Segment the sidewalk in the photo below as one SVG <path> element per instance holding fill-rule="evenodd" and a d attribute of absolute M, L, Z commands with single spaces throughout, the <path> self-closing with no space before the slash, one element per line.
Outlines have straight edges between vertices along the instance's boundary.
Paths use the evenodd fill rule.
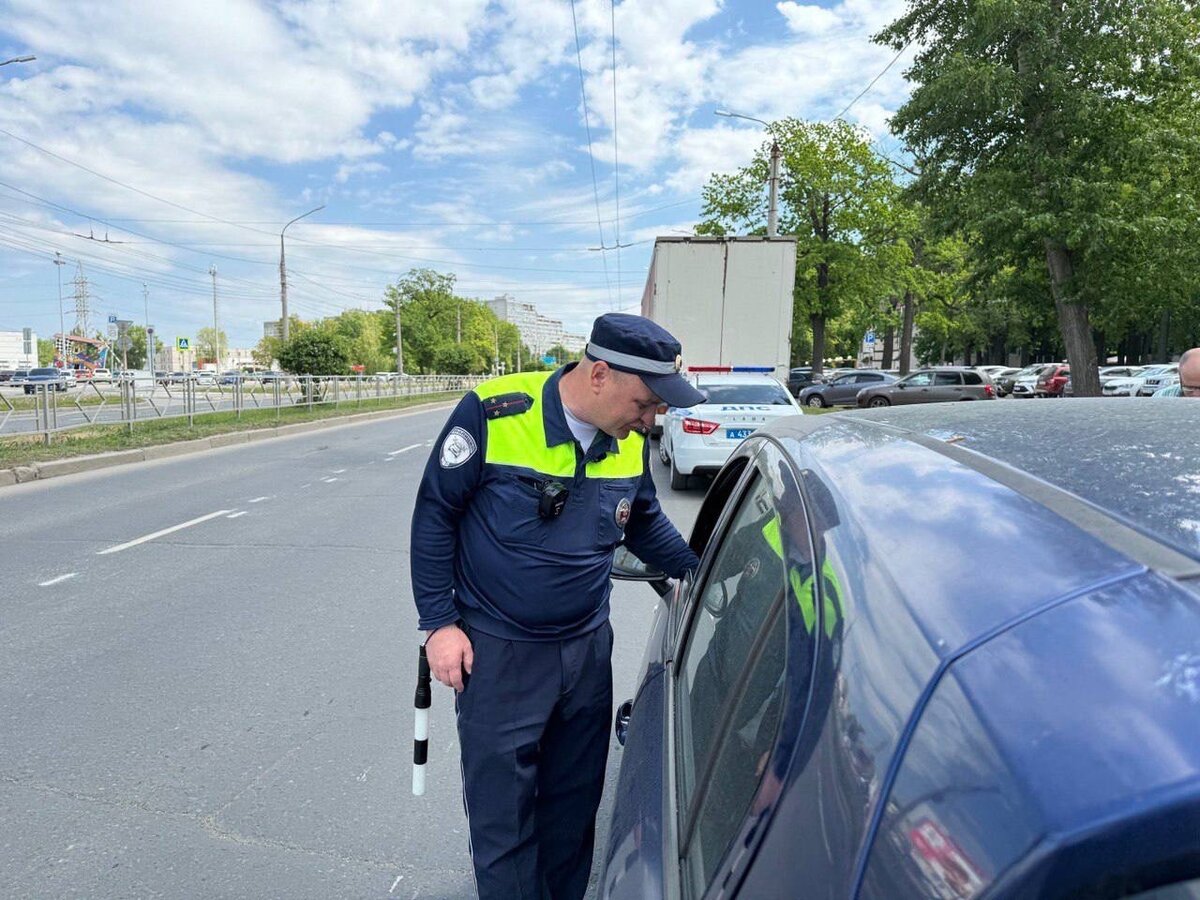
<path fill-rule="evenodd" d="M 325 418 L 319 420 L 230 432 L 199 439 L 160 444 L 140 448 L 66 458 L 0 469 L 0 488 L 28 482 L 129 464 L 151 461 L 231 446 L 290 436 L 325 429 L 348 426 L 378 419 L 396 417 L 443 408 L 450 409 L 458 400 L 443 400 L 392 409 Z"/>

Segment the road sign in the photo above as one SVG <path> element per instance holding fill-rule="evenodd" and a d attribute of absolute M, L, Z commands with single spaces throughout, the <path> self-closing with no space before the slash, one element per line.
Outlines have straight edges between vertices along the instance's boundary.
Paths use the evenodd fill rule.
<path fill-rule="evenodd" d="M 108 317 L 108 324 L 116 324 L 119 318 L 114 314 L 110 314 Z"/>
<path fill-rule="evenodd" d="M 546 355 L 542 357 L 542 362 L 547 365 L 554 365 L 556 362 L 556 358 L 552 355 Z"/>
<path fill-rule="evenodd" d="M 865 343 L 869 345 L 875 344 L 876 340 L 876 335 L 874 330 L 869 330 L 866 334 Z"/>
<path fill-rule="evenodd" d="M 178 351 L 186 351 L 190 349 L 190 339 L 185 337 L 176 337 L 176 346 Z"/>

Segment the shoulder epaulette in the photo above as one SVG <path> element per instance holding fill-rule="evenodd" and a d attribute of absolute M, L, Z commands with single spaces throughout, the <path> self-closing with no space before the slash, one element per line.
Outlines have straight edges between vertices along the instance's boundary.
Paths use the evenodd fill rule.
<path fill-rule="evenodd" d="M 534 406 L 534 398 L 524 392 L 514 392 L 486 398 L 481 401 L 487 419 L 495 419 L 512 415 L 523 414 Z"/>

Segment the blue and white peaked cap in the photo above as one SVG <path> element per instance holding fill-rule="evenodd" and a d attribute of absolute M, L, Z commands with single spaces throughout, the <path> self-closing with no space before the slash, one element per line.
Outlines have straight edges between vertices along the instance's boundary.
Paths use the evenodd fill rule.
<path fill-rule="evenodd" d="M 618 313 L 603 314 L 595 320 L 585 354 L 594 361 L 604 361 L 611 369 L 638 375 L 648 388 L 670 407 L 687 407 L 704 403 L 706 397 L 680 374 L 682 367 L 681 345 L 670 333 L 656 323 L 642 316 Z"/>

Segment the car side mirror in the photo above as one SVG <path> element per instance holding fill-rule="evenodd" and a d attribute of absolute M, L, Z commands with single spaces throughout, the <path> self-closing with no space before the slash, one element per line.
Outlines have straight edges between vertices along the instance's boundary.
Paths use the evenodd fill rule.
<path fill-rule="evenodd" d="M 649 583 L 660 596 L 666 596 L 670 591 L 670 585 L 665 573 L 639 559 L 623 545 L 616 549 L 610 571 L 610 577 L 615 580 L 626 581 L 637 581 Z"/>
<path fill-rule="evenodd" d="M 907 386 L 907 384 L 903 382 L 898 382 L 895 386 L 899 389 L 905 389 Z"/>

